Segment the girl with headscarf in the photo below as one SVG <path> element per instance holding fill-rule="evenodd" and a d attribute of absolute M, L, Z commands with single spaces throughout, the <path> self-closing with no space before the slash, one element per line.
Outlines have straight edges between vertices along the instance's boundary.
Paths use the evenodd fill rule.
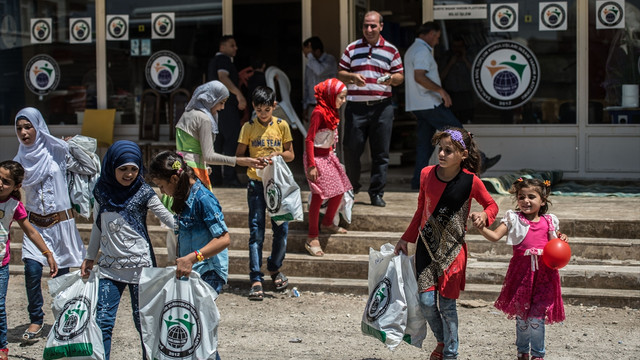
<path fill-rule="evenodd" d="M 67 171 L 66 164 L 69 150 L 66 142 L 51 135 L 42 115 L 37 109 L 29 107 L 19 111 L 15 119 L 16 134 L 20 142 L 17 154 L 14 159 L 24 167 L 25 175 L 22 184 L 25 195 L 24 203 L 30 221 L 41 235 L 47 246 L 53 253 L 59 268 L 57 276 L 63 275 L 69 272 L 69 268 L 80 266 L 85 255 L 85 249 L 75 224 L 74 215 L 69 198 L 66 175 Z M 30 324 L 23 334 L 23 342 L 30 343 L 42 334 L 44 313 L 42 309 L 43 301 L 41 286 L 42 269 L 47 263 L 45 256 L 25 234 L 22 245 L 22 258 L 25 270 L 25 283 L 28 300 L 28 310 L 30 318 Z"/>
<path fill-rule="evenodd" d="M 144 180 L 142 172 L 142 153 L 138 145 L 130 141 L 122 140 L 114 143 L 107 151 L 103 159 L 101 175 L 93 191 L 95 199 L 94 214 L 94 221 L 86 258 L 81 265 L 81 272 L 84 277 L 89 275 L 88 269 L 92 269 L 99 249 L 102 253 L 99 260 L 100 274 L 96 319 L 102 333 L 106 359 L 109 359 L 112 333 L 120 300 L 125 287 L 129 287 L 135 327 L 141 333 L 139 313 L 138 294 L 137 287 L 142 268 L 156 266 L 155 257 L 146 224 L 147 211 L 150 210 L 166 225 L 173 229 L 174 217 L 164 206 L 155 192 Z"/>
<path fill-rule="evenodd" d="M 310 123 L 305 143 L 305 149 L 303 160 L 305 172 L 312 195 L 309 211 L 309 228 L 308 237 L 305 247 L 312 256 L 324 256 L 318 238 L 319 233 L 318 224 L 320 207 L 325 199 L 329 199 L 327 209 L 322 224 L 322 230 L 331 233 L 347 233 L 345 229 L 333 224 L 333 219 L 340 204 L 344 193 L 352 189 L 351 185 L 342 165 L 334 152 L 338 137 L 337 127 L 340 121 L 338 110 L 346 100 L 347 89 L 343 83 L 337 79 L 333 78 L 319 83 L 314 87 L 317 104 L 311 116 Z"/>
<path fill-rule="evenodd" d="M 183 155 L 186 162 L 194 171 L 197 177 L 211 190 L 211 184 L 205 164 L 216 165 L 239 166 L 264 167 L 259 160 L 249 157 L 239 157 L 222 155 L 215 152 L 213 146 L 215 137 L 218 132 L 218 111 L 223 109 L 229 95 L 228 89 L 220 81 L 212 81 L 197 87 L 182 116 L 176 125 L 176 150 Z"/>

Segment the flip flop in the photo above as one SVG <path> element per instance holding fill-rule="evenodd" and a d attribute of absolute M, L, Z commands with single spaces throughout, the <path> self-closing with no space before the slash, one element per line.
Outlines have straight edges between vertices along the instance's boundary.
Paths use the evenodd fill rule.
<path fill-rule="evenodd" d="M 315 256 L 319 257 L 324 256 L 324 253 L 321 247 L 319 246 L 311 246 L 309 243 L 305 242 L 305 248 L 309 253 L 311 256 Z"/>
<path fill-rule="evenodd" d="M 264 298 L 264 294 L 262 285 L 255 285 L 253 286 L 252 286 L 248 296 L 249 300 L 254 301 L 262 301 Z"/>
<path fill-rule="evenodd" d="M 278 272 L 278 273 L 271 275 L 275 288 L 277 291 L 283 290 L 287 288 L 289 283 L 287 278 L 282 272 Z"/>
<path fill-rule="evenodd" d="M 22 342 L 25 343 L 32 343 L 37 341 L 37 338 L 41 336 L 42 330 L 44 326 L 45 325 L 41 325 L 39 329 L 36 332 L 32 332 L 28 331 L 28 327 L 24 332 L 22 338 Z"/>

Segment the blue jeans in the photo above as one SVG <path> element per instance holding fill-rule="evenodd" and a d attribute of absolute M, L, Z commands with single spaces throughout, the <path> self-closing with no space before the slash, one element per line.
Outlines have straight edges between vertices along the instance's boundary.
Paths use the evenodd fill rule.
<path fill-rule="evenodd" d="M 27 309 L 29 314 L 31 324 L 43 324 L 44 312 L 42 309 L 43 303 L 43 298 L 41 288 L 41 282 L 43 265 L 33 259 L 24 258 L 25 284 L 28 301 L 28 305 Z M 69 273 L 69 268 L 59 268 L 56 277 L 58 277 Z"/>
<path fill-rule="evenodd" d="M 6 309 L 5 305 L 6 301 L 6 297 L 9 279 L 9 265 L 7 265 L 0 267 L 0 349 L 4 349 L 8 347 L 7 334 L 7 326 Z"/>
<path fill-rule="evenodd" d="M 417 117 L 417 132 L 416 159 L 413 178 L 411 184 L 412 188 L 417 189 L 420 184 L 420 173 L 423 168 L 428 166 L 429 160 L 435 148 L 432 143 L 432 139 L 436 131 L 448 127 L 458 127 L 462 128 L 462 125 L 450 109 L 442 104 L 432 109 L 413 111 L 411 112 Z"/>
<path fill-rule="evenodd" d="M 211 285 L 214 290 L 219 294 L 221 293 L 225 282 L 215 271 L 212 270 L 200 275 L 202 279 L 203 280 L 210 285 Z"/>
<path fill-rule="evenodd" d="M 443 348 L 444 359 L 457 359 L 458 353 L 458 321 L 456 299 L 451 299 L 443 297 L 436 291 L 428 291 L 420 293 L 420 301 L 421 309 L 438 343 L 444 343 L 444 350 Z"/>
<path fill-rule="evenodd" d="M 346 172 L 356 194 L 361 186 L 360 182 L 361 168 L 360 158 L 363 152 L 367 139 L 369 139 L 371 158 L 370 182 L 368 192 L 370 196 L 383 195 L 386 182 L 389 159 L 389 153 L 394 115 L 394 110 L 390 99 L 370 106 L 363 102 L 347 102 L 345 110 L 345 124 L 344 147 Z"/>
<path fill-rule="evenodd" d="M 545 354 L 545 326 L 544 319 L 528 318 L 526 321 L 517 316 L 516 321 L 516 342 L 518 353 L 528 354 L 531 347 L 531 356 L 543 358 Z"/>
<path fill-rule="evenodd" d="M 247 196 L 249 211 L 248 217 L 250 230 L 249 249 L 250 265 L 249 263 L 250 279 L 253 283 L 257 281 L 263 282 L 264 275 L 261 271 L 262 261 L 262 253 L 265 231 L 265 220 L 266 204 L 263 191 L 263 182 L 249 179 Z M 267 260 L 267 270 L 271 272 L 277 272 L 282 265 L 286 252 L 288 229 L 288 221 L 278 225 L 271 219 L 273 234 L 272 250 L 271 254 Z"/>
<path fill-rule="evenodd" d="M 103 342 L 106 360 L 110 359 L 110 351 L 112 336 L 112 331 L 116 321 L 117 312 L 123 291 L 128 286 L 130 294 L 134 322 L 136 329 L 139 333 L 142 345 L 142 337 L 139 313 L 138 284 L 130 284 L 109 279 L 99 279 L 99 286 L 96 321 L 102 332 Z M 146 352 L 144 346 L 142 346 L 143 359 L 146 359 Z"/>

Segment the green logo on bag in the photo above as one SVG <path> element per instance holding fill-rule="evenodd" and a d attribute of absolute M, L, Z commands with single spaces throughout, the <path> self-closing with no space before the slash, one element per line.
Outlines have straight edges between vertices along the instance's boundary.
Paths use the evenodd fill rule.
<path fill-rule="evenodd" d="M 180 300 L 173 300 L 164 305 L 162 316 L 164 326 L 161 328 L 160 341 L 158 347 L 161 352 L 171 358 L 184 358 L 192 355 L 201 343 L 201 322 L 194 306 L 190 303 Z"/>
<path fill-rule="evenodd" d="M 282 198 L 282 194 L 280 188 L 273 179 L 270 179 L 266 186 L 267 201 L 266 202 L 267 209 L 272 213 L 276 213 L 280 209 Z"/>
<path fill-rule="evenodd" d="M 365 313 L 368 320 L 372 322 L 376 320 L 385 313 L 391 301 L 391 281 L 389 278 L 385 278 L 379 282 L 373 290 L 368 300 L 367 305 L 365 309 Z"/>
<path fill-rule="evenodd" d="M 91 312 L 91 304 L 88 298 L 80 296 L 72 299 L 66 302 L 61 312 L 53 326 L 54 330 L 54 335 L 57 340 L 66 341 L 73 339 L 83 333 L 89 322 L 89 315 Z"/>

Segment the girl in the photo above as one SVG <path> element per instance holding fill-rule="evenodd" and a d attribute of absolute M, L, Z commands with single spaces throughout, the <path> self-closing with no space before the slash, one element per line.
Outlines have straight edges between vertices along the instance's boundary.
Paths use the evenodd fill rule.
<path fill-rule="evenodd" d="M 530 348 L 532 359 L 542 359 L 545 354 L 544 340 L 546 323 L 562 322 L 565 318 L 559 272 L 549 268 L 538 258 L 549 239 L 558 237 L 564 241 L 568 241 L 567 235 L 559 233 L 559 221 L 555 215 L 546 214 L 549 206 L 550 185 L 549 181 L 519 178 L 513 184 L 510 190 L 517 202 L 516 211 L 508 210 L 495 231 L 484 228 L 479 228 L 483 236 L 491 241 L 496 242 L 507 234 L 507 244 L 513 245 L 513 256 L 510 262 L 501 293 L 495 303 L 495 307 L 516 320 L 517 359 L 528 360 Z"/>
<path fill-rule="evenodd" d="M 157 155 L 153 160 L 150 166 L 150 176 L 153 182 L 158 186 L 162 193 L 173 197 L 173 203 L 171 209 L 176 215 L 175 226 L 178 237 L 177 257 L 176 261 L 177 269 L 176 273 L 177 277 L 187 276 L 192 270 L 197 271 L 204 280 L 220 293 L 228 275 L 228 253 L 227 248 L 231 242 L 219 202 L 214 196 L 195 175 L 193 170 L 178 153 L 166 151 Z"/>
<path fill-rule="evenodd" d="M 149 208 L 163 223 L 170 227 L 174 226 L 172 214 L 163 206 L 154 190 L 144 180 L 141 172 L 142 166 L 142 153 L 138 145 L 130 141 L 121 140 L 114 143 L 107 151 L 102 163 L 101 175 L 93 191 L 95 199 L 94 220 L 87 256 L 81 265 L 81 275 L 89 276 L 88 270 L 92 269 L 99 250 L 103 252 L 99 260 L 100 274 L 97 310 L 97 322 L 102 332 L 105 354 L 105 358 L 109 360 L 112 333 L 120 300 L 125 287 L 129 287 L 134 321 L 137 331 L 141 332 L 140 324 L 137 285 L 142 268 L 156 265 L 155 258 L 146 226 L 147 212 Z M 143 345 L 143 358 L 146 358 Z"/>
<path fill-rule="evenodd" d="M 335 145 L 338 141 L 337 127 L 340 121 L 338 110 L 346 100 L 347 90 L 345 85 L 340 81 L 334 78 L 323 81 L 314 87 L 317 104 L 311 116 L 309 128 L 305 142 L 305 150 L 303 161 L 305 170 L 312 196 L 309 208 L 309 226 L 308 239 L 304 246 L 312 256 L 324 256 L 318 237 L 319 231 L 318 227 L 319 211 L 324 199 L 329 199 L 327 210 L 322 223 L 322 229 L 328 232 L 343 234 L 347 232 L 344 228 L 333 225 L 333 219 L 342 199 L 344 193 L 352 189 L 351 185 L 342 165 L 334 152 Z"/>
<path fill-rule="evenodd" d="M 57 273 L 57 266 L 52 253 L 49 249 L 39 233 L 30 223 L 28 219 L 26 210 L 20 200 L 21 198 L 20 190 L 24 176 L 24 169 L 20 164 L 14 161 L 9 160 L 0 162 L 0 258 L 2 262 L 0 266 L 0 360 L 4 360 L 8 359 L 7 325 L 5 303 L 9 277 L 10 247 L 10 227 L 13 220 L 17 221 L 24 233 L 45 257 L 50 269 L 50 274 L 53 278 Z"/>
<path fill-rule="evenodd" d="M 467 218 L 472 217 L 474 225 L 481 227 L 491 224 L 495 218 L 498 208 L 480 179 L 475 175 L 480 167 L 480 155 L 475 143 L 467 131 L 460 128 L 449 128 L 434 135 L 432 143 L 439 146 L 438 154 L 439 164 L 426 167 L 421 171 L 418 207 L 409 226 L 395 247 L 396 254 L 401 251 L 407 254 L 407 242 L 417 242 L 415 262 L 418 278 L 419 296 L 422 310 L 437 341 L 437 346 L 430 356 L 430 360 L 449 359 L 456 359 L 458 355 L 458 323 L 456 302 L 461 290 L 464 290 L 467 258 L 467 247 L 464 240 Z M 485 211 L 470 213 L 471 199 L 475 199 Z"/>
<path fill-rule="evenodd" d="M 40 112 L 34 108 L 24 108 L 17 113 L 15 120 L 16 134 L 20 142 L 17 154 L 14 159 L 24 167 L 25 175 L 22 183 L 26 199 L 24 203 L 31 223 L 41 235 L 47 246 L 53 253 L 59 268 L 56 276 L 67 274 L 70 267 L 80 267 L 85 256 L 85 249 L 75 224 L 74 216 L 69 198 L 66 175 L 67 171 L 66 167 L 69 150 L 66 142 L 51 135 Z M 41 285 L 42 269 L 47 261 L 35 244 L 25 234 L 22 246 L 22 258 L 25 270 L 25 283 L 28 299 L 28 310 L 30 318 L 30 324 L 23 334 L 23 342 L 30 343 L 41 335 L 44 315 Z"/>

